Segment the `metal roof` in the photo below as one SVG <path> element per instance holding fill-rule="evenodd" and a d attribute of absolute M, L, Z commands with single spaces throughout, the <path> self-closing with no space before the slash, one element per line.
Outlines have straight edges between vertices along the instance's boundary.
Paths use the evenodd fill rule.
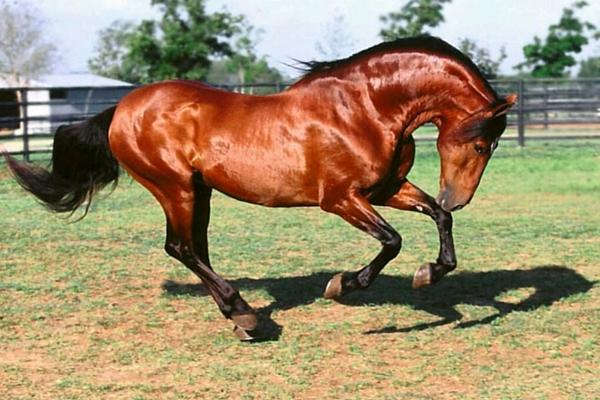
<path fill-rule="evenodd" d="M 33 79 L 23 86 L 34 87 L 59 87 L 63 88 L 76 87 L 97 87 L 124 86 L 132 85 L 130 83 L 85 72 L 83 73 L 60 73 L 43 75 L 35 79 Z M 0 78 L 0 86 L 9 87 L 13 87 L 17 85 L 7 83 L 4 79 Z"/>

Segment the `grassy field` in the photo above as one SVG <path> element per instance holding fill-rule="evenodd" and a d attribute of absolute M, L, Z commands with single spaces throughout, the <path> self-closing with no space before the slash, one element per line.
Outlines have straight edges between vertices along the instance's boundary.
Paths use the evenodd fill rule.
<path fill-rule="evenodd" d="M 438 285 L 417 292 L 409 287 L 415 268 L 438 255 L 435 225 L 424 216 L 382 208 L 381 212 L 404 237 L 404 249 L 367 292 L 350 294 L 341 304 L 321 298 L 326 282 L 337 271 L 357 269 L 377 253 L 378 243 L 335 217 L 314 209 L 268 209 L 244 204 L 216 194 L 209 236 L 214 267 L 239 288 L 270 328 L 271 340 L 253 344 L 239 343 L 231 332 L 231 322 L 224 320 L 195 277 L 163 252 L 163 216 L 157 203 L 139 185 L 124 176 L 115 193 L 96 202 L 87 218 L 75 224 L 50 214 L 17 187 L 0 163 L 0 398 L 7 399 L 239 399 L 600 399 L 600 288 L 600 143 L 594 142 L 531 143 L 525 150 L 503 142 L 492 160 L 472 205 L 455 214 L 455 237 L 459 268 Z M 435 194 L 439 163 L 432 143 L 418 145 L 412 181 Z"/>

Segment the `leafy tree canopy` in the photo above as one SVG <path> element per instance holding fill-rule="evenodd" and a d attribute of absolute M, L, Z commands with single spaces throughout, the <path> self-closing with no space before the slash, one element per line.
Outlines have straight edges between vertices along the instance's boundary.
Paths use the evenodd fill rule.
<path fill-rule="evenodd" d="M 117 22 L 101 32 L 96 56 L 87 62 L 93 72 L 131 82 L 142 83 L 175 78 L 182 79 L 205 80 L 215 59 L 235 59 L 237 64 L 244 63 L 245 71 L 253 70 L 248 65 L 255 63 L 266 65 L 266 61 L 255 56 L 253 39 L 247 36 L 251 31 L 243 16 L 226 12 L 206 13 L 205 0 L 152 0 L 151 4 L 159 9 L 162 16 L 159 21 L 144 20 L 138 26 L 125 22 Z M 252 73 L 244 71 L 244 79 L 252 78 Z"/>
<path fill-rule="evenodd" d="M 230 79 L 235 84 L 245 84 L 255 82 L 279 82 L 284 79 L 279 71 L 270 67 L 265 57 L 258 57 L 256 54 L 255 46 L 258 41 L 261 30 L 257 31 L 250 25 L 244 21 L 241 22 L 239 34 L 233 44 L 233 51 L 231 55 L 225 58 L 224 63 L 225 69 L 230 75 Z"/>
<path fill-rule="evenodd" d="M 580 69 L 578 76 L 582 78 L 590 78 L 594 77 L 595 78 L 600 77 L 600 57 L 591 57 L 582 61 Z"/>
<path fill-rule="evenodd" d="M 479 68 L 485 77 L 489 79 L 497 78 L 499 74 L 499 69 L 502 62 L 507 56 L 504 46 L 500 50 L 500 54 L 497 59 L 493 59 L 488 50 L 478 46 L 476 41 L 468 38 L 464 38 L 460 40 L 459 49 L 466 55 L 473 60 L 473 61 Z"/>
<path fill-rule="evenodd" d="M 580 53 L 584 45 L 588 44 L 589 40 L 586 34 L 594 34 L 595 26 L 589 22 L 580 20 L 575 13 L 589 4 L 585 1 L 577 1 L 570 7 L 564 8 L 561 18 L 557 24 L 550 25 L 547 37 L 543 40 L 536 36 L 533 42 L 523 47 L 525 61 L 514 68 L 522 70 L 529 70 L 532 77 L 565 77 L 568 73 L 568 68 L 576 65 L 575 54 Z"/>
<path fill-rule="evenodd" d="M 430 28 L 434 28 L 444 22 L 443 9 L 444 4 L 452 0 L 411 0 L 397 12 L 392 12 L 379 18 L 386 26 L 380 30 L 380 36 L 385 40 L 392 40 L 400 38 L 428 34 Z"/>
<path fill-rule="evenodd" d="M 11 4 L 6 1 L 0 1 L 0 74 L 9 84 L 20 85 L 26 84 L 30 78 L 34 78 L 42 74 L 49 72 L 56 57 L 56 47 L 45 39 L 43 27 L 44 22 L 39 16 L 38 12 L 26 4 Z"/>
<path fill-rule="evenodd" d="M 99 31 L 99 40 L 96 46 L 96 55 L 92 58 L 88 60 L 88 65 L 91 71 L 101 75 L 127 81 L 135 81 L 140 78 L 135 77 L 135 73 L 136 66 L 132 65 L 128 53 L 128 44 L 132 37 L 136 27 L 132 22 L 128 21 L 116 20 L 109 27 Z"/>

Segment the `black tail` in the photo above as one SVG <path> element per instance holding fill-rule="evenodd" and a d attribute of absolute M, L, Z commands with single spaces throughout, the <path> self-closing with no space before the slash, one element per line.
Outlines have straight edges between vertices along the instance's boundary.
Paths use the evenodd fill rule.
<path fill-rule="evenodd" d="M 117 183 L 119 174 L 119 167 L 117 161 L 112 154 L 108 142 L 108 132 L 116 107 L 112 107 L 81 123 L 61 126 L 57 129 L 54 140 L 52 156 L 51 169 L 47 170 L 37 166 L 18 161 L 9 155 L 5 154 L 8 165 L 20 185 L 39 199 L 49 209 L 56 212 L 73 212 L 86 202 L 84 216 L 86 215 L 92 198 L 96 192 L 111 182 Z"/>

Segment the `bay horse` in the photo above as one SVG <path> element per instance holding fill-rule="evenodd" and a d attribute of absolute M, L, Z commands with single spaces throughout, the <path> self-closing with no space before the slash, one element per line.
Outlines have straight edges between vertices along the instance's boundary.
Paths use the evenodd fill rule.
<path fill-rule="evenodd" d="M 165 81 L 137 88 L 111 108 L 79 124 L 60 127 L 55 134 L 51 170 L 17 161 L 6 154 L 8 165 L 20 184 L 55 212 L 72 212 L 85 205 L 85 214 L 96 191 L 119 178 L 119 165 L 153 194 L 166 213 L 166 252 L 187 266 L 200 278 L 225 317 L 233 321 L 236 334 L 243 340 L 256 336 L 258 320 L 255 312 L 234 287 L 213 270 L 209 258 L 207 237 L 212 189 L 239 200 L 270 207 L 318 206 L 323 210 L 336 215 L 381 242 L 382 248 L 373 260 L 357 272 L 337 274 L 329 281 L 323 296 L 332 300 L 359 289 L 366 289 L 401 249 L 402 236 L 379 215 L 373 205 L 425 213 L 435 221 L 439 234 L 440 247 L 438 260 L 422 265 L 415 273 L 412 287 L 419 288 L 435 283 L 457 266 L 452 234 L 452 213 L 469 203 L 506 124 L 506 112 L 516 101 L 516 95 L 499 97 L 471 60 L 449 44 L 435 37 L 416 37 L 382 43 L 347 58 L 330 62 L 308 62 L 306 74 L 283 92 L 261 96 L 236 94 L 191 81 Z M 440 191 L 436 200 L 407 180 L 416 153 L 412 131 L 429 121 L 438 128 L 437 147 L 441 160 Z"/>

